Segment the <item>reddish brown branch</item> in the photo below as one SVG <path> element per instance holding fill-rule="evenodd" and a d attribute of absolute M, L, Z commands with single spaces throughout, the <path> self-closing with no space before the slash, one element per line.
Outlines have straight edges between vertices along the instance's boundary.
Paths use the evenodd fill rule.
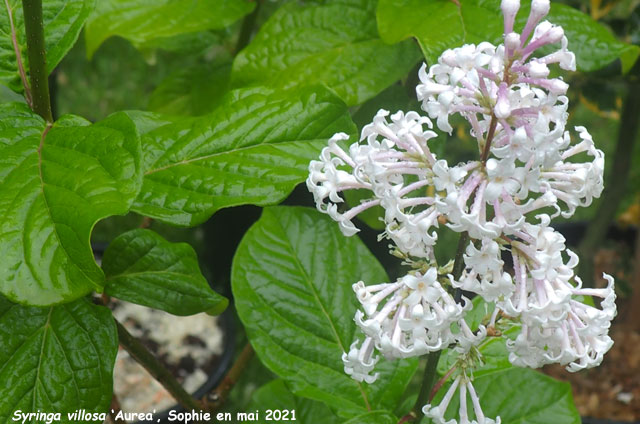
<path fill-rule="evenodd" d="M 435 384 L 430 394 L 429 398 L 429 402 L 431 402 L 439 390 L 446 381 L 452 374 L 455 371 L 456 367 L 454 366 Z"/>
<path fill-rule="evenodd" d="M 122 418 L 118 417 L 118 415 L 121 411 L 121 407 L 118 399 L 115 393 L 112 396 L 111 404 L 109 414 L 111 419 L 113 423 L 118 424 L 127 424 L 127 421 Z"/>
<path fill-rule="evenodd" d="M 484 164 L 487 161 L 490 151 L 491 144 L 494 137 L 497 125 L 497 120 L 494 114 L 492 114 L 489 130 L 487 136 L 481 158 L 481 160 Z"/>
<path fill-rule="evenodd" d="M 400 419 L 397 424 L 403 424 L 411 421 L 415 421 L 417 417 L 413 412 L 414 411 L 411 411 Z"/>
<path fill-rule="evenodd" d="M 225 403 L 231 390 L 232 390 L 255 353 L 250 343 L 247 343 L 232 367 L 224 377 L 221 383 L 210 393 L 202 400 L 206 408 L 210 411 L 216 411 Z"/>

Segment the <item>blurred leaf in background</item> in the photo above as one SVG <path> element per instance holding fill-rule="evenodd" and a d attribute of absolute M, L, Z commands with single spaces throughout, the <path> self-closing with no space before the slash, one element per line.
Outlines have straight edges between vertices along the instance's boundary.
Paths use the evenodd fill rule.
<path fill-rule="evenodd" d="M 92 57 L 100 44 L 109 37 L 116 35 L 127 39 L 138 48 L 144 48 L 150 43 L 183 34 L 223 28 L 231 24 L 252 11 L 256 3 L 249 0 L 179 0 L 175 1 L 165 0 L 100 0 L 95 11 L 88 21 L 85 29 L 86 49 L 88 57 Z"/>

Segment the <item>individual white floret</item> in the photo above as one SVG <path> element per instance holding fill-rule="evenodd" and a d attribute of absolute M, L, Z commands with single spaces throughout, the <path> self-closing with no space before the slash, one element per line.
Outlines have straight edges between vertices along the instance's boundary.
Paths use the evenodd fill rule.
<path fill-rule="evenodd" d="M 343 353 L 342 358 L 344 365 L 344 369 L 345 373 L 355 380 L 360 382 L 364 382 L 371 384 L 376 380 L 380 373 L 371 374 L 374 368 L 379 359 L 377 355 L 373 357 L 374 349 L 373 341 L 370 337 L 366 337 L 359 349 L 358 346 L 359 341 L 356 341 L 352 344 L 348 353 Z"/>

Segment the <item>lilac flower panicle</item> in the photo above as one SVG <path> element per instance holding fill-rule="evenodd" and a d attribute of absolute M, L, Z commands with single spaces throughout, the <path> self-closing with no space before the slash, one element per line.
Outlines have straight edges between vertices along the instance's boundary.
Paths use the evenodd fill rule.
<path fill-rule="evenodd" d="M 562 27 L 544 20 L 550 9 L 549 0 L 532 0 L 530 13 L 522 32 L 515 32 L 514 24 L 520 5 L 519 0 L 503 0 L 504 32 L 503 44 L 469 44 L 443 52 L 435 65 L 421 67 L 416 92 L 426 117 L 415 111 L 391 113 L 382 109 L 362 131 L 359 141 L 348 146 L 348 136 L 340 132 L 332 137 L 317 161 L 310 162 L 307 188 L 313 193 L 317 208 L 338 222 L 343 233 L 349 237 L 359 231 L 352 219 L 374 205 L 383 208 L 385 229 L 381 236 L 392 242 L 392 251 L 414 269 L 397 281 L 367 286 L 362 280 L 352 286 L 361 307 L 353 318 L 365 337 L 361 344 L 357 340 L 343 356 L 345 372 L 357 380 L 373 384 L 378 375 L 374 370 L 380 354 L 388 359 L 418 356 L 451 347 L 458 356 L 452 382 L 438 405 L 426 404 L 422 411 L 436 423 L 500 423 L 500 417 L 488 418 L 483 413 L 470 370 L 481 364 L 480 346 L 492 337 L 504 337 L 512 365 L 535 368 L 558 362 L 572 372 L 598 365 L 613 343 L 607 332 L 616 313 L 614 279 L 605 274 L 606 288 L 584 288 L 574 271 L 579 258 L 565 246 L 565 238 L 549 225 L 556 216 L 571 217 L 577 208 L 589 206 L 603 191 L 604 156 L 585 127 L 567 128 L 568 113 L 567 82 L 551 74 L 551 66 L 572 71 L 577 66 Z M 454 131 L 449 118 L 457 114 L 469 122 L 470 134 L 478 143 L 479 159 L 453 165 L 433 153 L 431 140 L 438 136 L 433 127 L 448 134 Z M 463 250 L 461 275 L 452 275 L 453 264 L 438 264 L 434 252 L 440 227 L 467 234 L 470 240 Z M 489 319 L 473 330 L 464 319 L 473 304 L 464 295 L 457 300 L 455 290 L 471 292 L 495 306 Z M 350 189 L 369 194 L 357 205 L 348 205 L 343 194 Z M 460 396 L 458 419 L 444 418 L 455 392 Z M 497 327 L 519 327 L 516 337 L 506 339 Z M 578 300 L 589 296 L 600 299 L 597 308 Z M 467 411 L 467 398 L 473 409 Z"/>

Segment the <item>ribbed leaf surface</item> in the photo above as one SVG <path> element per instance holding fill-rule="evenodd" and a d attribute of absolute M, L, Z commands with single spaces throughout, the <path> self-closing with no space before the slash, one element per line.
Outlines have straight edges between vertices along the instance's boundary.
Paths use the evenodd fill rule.
<path fill-rule="evenodd" d="M 262 27 L 252 42 L 235 58 L 232 79 L 237 86 L 258 82 L 290 87 L 313 83 L 323 83 L 330 87 L 349 105 L 359 104 L 372 97 L 399 79 L 404 78 L 419 59 L 419 49 L 410 41 L 392 45 L 386 44 L 379 38 L 375 23 L 375 0 L 329 0 L 321 4 L 292 2 L 281 7 Z"/>
<path fill-rule="evenodd" d="M 352 283 L 363 280 L 370 284 L 380 283 L 387 280 L 384 270 L 359 239 L 343 237 L 336 223 L 314 210 L 303 208 L 273 207 L 265 209 L 261 218 L 246 234 L 237 251 L 232 268 L 232 287 L 239 315 L 248 333 L 249 338 L 263 363 L 282 378 L 296 395 L 325 402 L 340 415 L 348 418 L 365 413 L 370 409 L 395 409 L 416 367 L 416 361 L 380 362 L 377 367 L 381 375 L 372 386 L 354 381 L 344 373 L 341 357 L 356 337 L 362 338 L 353 320 L 357 301 L 351 287 Z"/>
<path fill-rule="evenodd" d="M 0 262 L 0 292 L 12 300 L 24 304 L 44 306 L 73 300 L 103 286 L 104 275 L 95 262 L 89 241 L 91 230 L 97 221 L 108 216 L 126 213 L 140 188 L 140 142 L 133 124 L 126 114 L 119 113 L 97 124 L 91 125 L 79 118 L 65 118 L 48 130 L 40 118 L 23 105 L 10 104 L 0 106 L 0 248 L 3 256 Z"/>
<path fill-rule="evenodd" d="M 267 205 L 277 203 L 287 196 L 295 186 L 307 178 L 309 160 L 316 159 L 329 138 L 336 132 L 356 133 L 345 104 L 328 90 L 321 87 L 312 87 L 299 90 L 277 91 L 263 86 L 232 91 L 214 112 L 205 116 L 159 127 L 145 135 L 143 142 L 145 173 L 143 187 L 133 209 L 139 213 L 177 225 L 187 226 L 202 223 L 220 208 L 245 204 Z"/>
<path fill-rule="evenodd" d="M 24 413 L 35 412 L 61 413 L 61 423 L 78 422 L 67 419 L 66 413 L 84 409 L 88 412 L 106 412 L 111 402 L 113 369 L 118 346 L 116 327 L 109 309 L 91 303 L 84 299 L 58 306 L 45 308 L 27 307 L 14 304 L 0 295 L 0 406 L 0 422 L 15 422 L 14 411 L 20 410 Z M 30 420 L 26 422 L 45 422 L 41 420 Z"/>

